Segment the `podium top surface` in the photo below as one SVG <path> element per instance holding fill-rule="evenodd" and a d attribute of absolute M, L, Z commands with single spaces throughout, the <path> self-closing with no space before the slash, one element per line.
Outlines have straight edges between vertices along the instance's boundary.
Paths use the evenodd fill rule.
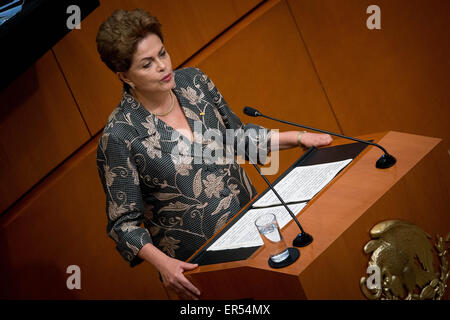
<path fill-rule="evenodd" d="M 377 169 L 374 164 L 382 154 L 381 150 L 375 147 L 368 147 L 359 155 L 323 189 L 319 192 L 297 216 L 305 230 L 314 237 L 313 243 L 304 248 L 300 248 L 301 256 L 296 262 L 289 266 L 281 269 L 277 269 L 276 272 L 298 275 L 304 270 L 317 258 L 378 200 L 387 192 L 442 140 L 442 139 L 392 131 L 359 136 L 360 139 L 371 140 L 381 145 L 391 154 L 397 158 L 397 163 L 389 169 Z M 247 259 L 243 260 L 209 265 L 200 266 L 194 270 L 185 274 L 191 274 L 242 267 L 256 268 L 273 271 L 267 264 L 268 254 L 263 245 Z M 298 227 L 293 220 L 281 230 L 288 245 L 299 232 Z M 346 140 L 340 139 L 333 142 L 332 146 L 350 143 Z M 207 242 L 200 250 L 210 242 Z"/>

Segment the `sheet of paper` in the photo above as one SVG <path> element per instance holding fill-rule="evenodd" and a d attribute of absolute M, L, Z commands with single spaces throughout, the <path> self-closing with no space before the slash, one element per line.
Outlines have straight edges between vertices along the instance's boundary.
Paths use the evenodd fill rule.
<path fill-rule="evenodd" d="M 351 158 L 343 161 L 316 165 L 297 167 L 290 172 L 280 181 L 276 184 L 275 189 L 286 203 L 294 201 L 309 200 L 329 183 L 337 174 L 341 170 L 353 160 Z M 259 216 L 269 212 L 275 214 L 280 228 L 282 228 L 293 219 L 282 205 L 274 207 L 266 208 L 256 208 L 248 210 L 244 215 L 207 249 L 207 251 L 223 250 L 247 247 L 260 246 L 263 242 L 254 224 L 254 222 Z M 279 204 L 280 201 L 271 190 L 252 205 L 257 206 L 265 206 L 273 204 Z M 294 214 L 298 214 L 306 205 L 306 203 L 292 204 L 288 206 Z"/>
<path fill-rule="evenodd" d="M 337 174 L 341 170 L 353 160 L 351 159 L 341 161 L 316 165 L 296 167 L 290 172 L 280 181 L 276 184 L 275 189 L 281 197 L 286 203 L 293 201 L 310 200 L 332 180 Z M 277 204 L 281 203 L 271 189 L 262 197 L 255 202 L 253 206 L 266 206 L 272 204 Z"/>
<path fill-rule="evenodd" d="M 288 212 L 282 205 L 278 207 L 259 209 L 252 209 L 246 212 L 244 216 L 241 218 L 207 249 L 209 251 L 224 250 L 245 247 L 259 246 L 263 244 L 262 240 L 254 223 L 255 220 L 260 216 L 266 213 L 273 213 L 276 217 L 280 228 L 283 228 L 292 218 Z M 294 214 L 296 214 L 302 210 L 306 203 L 300 203 L 302 204 L 289 205 L 289 207 Z"/>

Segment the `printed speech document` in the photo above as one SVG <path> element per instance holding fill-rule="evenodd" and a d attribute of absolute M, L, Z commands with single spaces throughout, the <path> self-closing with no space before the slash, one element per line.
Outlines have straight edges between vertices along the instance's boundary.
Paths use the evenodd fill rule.
<path fill-rule="evenodd" d="M 253 208 L 249 210 L 232 226 L 206 250 L 211 251 L 223 250 L 247 247 L 262 246 L 263 242 L 255 226 L 254 221 L 260 216 L 266 213 L 273 213 L 276 217 L 281 230 L 292 218 L 271 189 L 266 194 L 259 199 L 253 204 Z M 353 160 L 347 158 L 346 160 L 322 164 L 296 167 L 292 170 L 281 180 L 277 183 L 274 187 L 285 203 L 310 200 L 321 190 L 344 168 Z M 288 206 L 294 214 L 298 214 L 306 205 L 306 203 L 289 204 Z M 278 206 L 267 208 L 257 208 L 276 204 L 281 204 Z"/>

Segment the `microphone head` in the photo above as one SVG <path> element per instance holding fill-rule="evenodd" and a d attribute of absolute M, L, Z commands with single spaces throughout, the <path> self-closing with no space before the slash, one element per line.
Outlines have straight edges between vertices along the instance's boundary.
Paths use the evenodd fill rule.
<path fill-rule="evenodd" d="M 262 115 L 259 111 L 253 108 L 246 106 L 245 106 L 243 110 L 244 113 L 249 116 L 253 117 L 257 117 L 261 115 Z"/>

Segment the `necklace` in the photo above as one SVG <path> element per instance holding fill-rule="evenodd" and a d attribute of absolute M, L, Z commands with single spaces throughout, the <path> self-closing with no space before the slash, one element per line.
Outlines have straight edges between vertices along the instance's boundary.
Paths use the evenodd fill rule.
<path fill-rule="evenodd" d="M 160 117 L 168 115 L 173 110 L 174 106 L 174 96 L 171 89 L 170 91 L 169 89 L 169 93 L 171 97 L 171 105 L 168 111 L 164 113 L 154 113 L 154 112 L 152 113 L 156 116 L 160 116 Z"/>

